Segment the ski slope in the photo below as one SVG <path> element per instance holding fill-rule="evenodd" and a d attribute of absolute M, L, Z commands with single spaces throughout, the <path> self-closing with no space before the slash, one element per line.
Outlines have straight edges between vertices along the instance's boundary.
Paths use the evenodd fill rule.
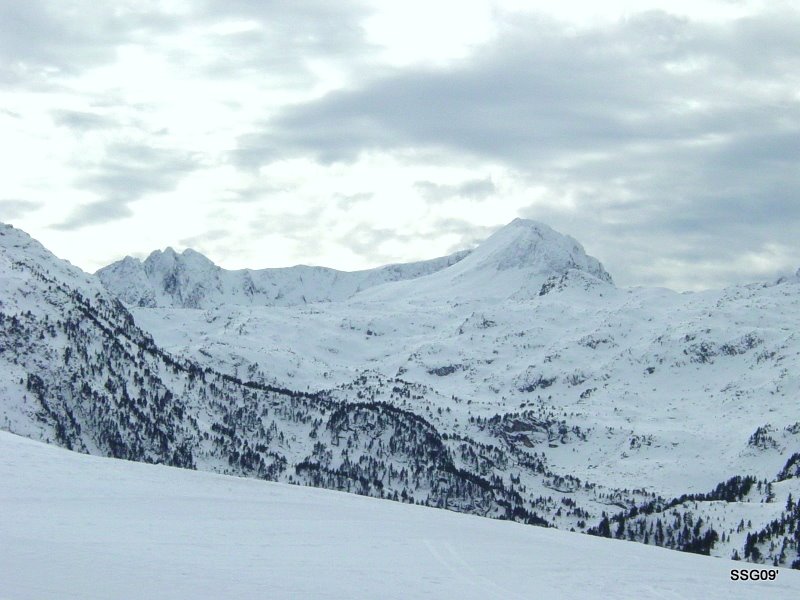
<path fill-rule="evenodd" d="M 800 587 L 800 573 L 781 568 L 774 582 L 730 581 L 730 569 L 755 565 L 668 551 L 664 549 L 321 490 L 82 455 L 0 431 L 0 599 L 213 598 L 457 598 L 462 599 L 567 598 L 696 598 L 732 600 L 738 598 L 796 598 Z"/>

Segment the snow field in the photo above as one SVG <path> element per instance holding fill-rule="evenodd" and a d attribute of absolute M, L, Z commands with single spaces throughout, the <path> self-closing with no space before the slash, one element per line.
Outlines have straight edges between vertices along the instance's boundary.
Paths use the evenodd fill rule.
<path fill-rule="evenodd" d="M 730 569 L 755 565 L 674 552 L 644 545 L 604 539 L 333 492 L 82 455 L 1 432 L 0 447 L 0 599 L 40 599 L 297 598 L 400 598 L 522 599 L 546 597 L 564 599 L 683 599 L 796 598 L 800 587 L 800 573 L 781 568 L 775 581 L 730 581 Z"/>

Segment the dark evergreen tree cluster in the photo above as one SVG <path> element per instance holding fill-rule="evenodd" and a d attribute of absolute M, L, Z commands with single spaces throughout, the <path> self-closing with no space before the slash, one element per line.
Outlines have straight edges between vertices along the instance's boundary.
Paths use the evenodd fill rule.
<path fill-rule="evenodd" d="M 605 514 L 599 524 L 589 529 L 587 533 L 604 537 L 614 537 L 701 554 L 709 554 L 721 536 L 709 523 L 705 523 L 702 518 L 695 518 L 689 506 L 697 507 L 698 503 L 718 501 L 731 502 L 739 502 L 749 494 L 757 482 L 753 476 L 735 476 L 719 484 L 709 493 L 685 494 L 667 501 L 660 497 L 609 517 Z"/>
<path fill-rule="evenodd" d="M 776 566 L 789 566 L 794 569 L 800 569 L 800 502 L 796 501 L 790 494 L 781 515 L 759 530 L 748 533 L 743 550 L 743 558 L 757 562 L 769 562 Z"/>

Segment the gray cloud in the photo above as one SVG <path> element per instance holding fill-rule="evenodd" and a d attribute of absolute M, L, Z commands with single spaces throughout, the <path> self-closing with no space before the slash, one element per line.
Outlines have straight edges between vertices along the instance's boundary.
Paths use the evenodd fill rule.
<path fill-rule="evenodd" d="M 462 182 L 456 185 L 439 184 L 428 181 L 417 181 L 414 185 L 421 195 L 427 199 L 434 202 L 442 201 L 455 197 L 474 200 L 482 200 L 490 196 L 496 192 L 496 187 L 490 176 L 484 179 L 473 179 Z"/>
<path fill-rule="evenodd" d="M 763 100 L 763 85 L 771 82 L 776 67 L 800 58 L 800 44 L 775 45 L 771 38 L 786 27 L 787 18 L 800 27 L 800 18 L 795 14 L 717 30 L 653 12 L 612 27 L 573 37 L 550 23 L 536 21 L 518 24 L 508 30 L 502 39 L 456 69 L 414 70 L 377 78 L 361 89 L 335 92 L 318 101 L 291 108 L 269 125 L 268 134 L 284 148 L 316 153 L 321 160 L 347 160 L 367 149 L 425 145 L 438 146 L 489 158 L 501 158 L 529 170 L 533 160 L 551 163 L 566 153 L 616 151 L 635 144 L 666 144 L 698 139 L 703 136 L 753 131 L 752 124 L 779 120 L 770 101 Z M 689 69 L 692 61 L 709 63 L 689 73 L 677 71 L 684 62 Z M 757 51 L 732 51 L 745 41 Z M 691 101 L 707 106 L 706 110 L 688 111 Z M 759 58 L 757 69 L 748 70 L 755 52 Z"/>
<path fill-rule="evenodd" d="M 83 205 L 74 210 L 72 214 L 65 220 L 52 226 L 54 229 L 65 230 L 71 230 L 80 229 L 87 226 L 99 224 L 121 219 L 132 215 L 133 214 L 127 203 L 114 198 L 104 200 L 92 202 Z"/>
<path fill-rule="evenodd" d="M 336 204 L 341 210 L 348 210 L 357 205 L 363 203 L 368 202 L 374 198 L 375 194 L 368 192 L 360 192 L 362 193 L 348 194 L 335 194 L 334 197 Z"/>
<path fill-rule="evenodd" d="M 228 196 L 225 202 L 246 204 L 263 202 L 271 198 L 280 193 L 290 191 L 287 187 L 271 185 L 265 182 L 259 182 L 248 187 L 244 187 L 239 189 L 232 189 L 227 191 Z"/>
<path fill-rule="evenodd" d="M 0 202 L 0 221 L 4 222 L 21 217 L 40 208 L 43 203 L 24 200 L 10 199 L 2 199 Z"/>
<path fill-rule="evenodd" d="M 56 110 L 51 113 L 53 120 L 56 125 L 67 127 L 74 130 L 81 131 L 87 131 L 101 129 L 105 129 L 114 126 L 114 120 L 108 117 L 95 113 L 79 111 L 65 110 Z"/>
<path fill-rule="evenodd" d="M 314 78 L 307 61 L 315 56 L 356 61 L 366 47 L 365 37 L 359 22 L 368 15 L 364 7 L 353 1 L 331 3 L 321 0 L 309 0 L 301 3 L 247 0 L 216 1 L 200 0 L 172 7 L 164 3 L 99 3 L 88 0 L 65 0 L 57 3 L 44 0 L 0 3 L 0 84 L 42 90 L 68 88 L 67 79 L 95 66 L 112 63 L 117 59 L 117 49 L 125 45 L 153 46 L 154 41 L 173 34 L 189 34 L 211 48 L 212 52 L 198 52 L 192 47 L 171 48 L 163 52 L 168 61 L 188 73 L 204 78 L 235 79 L 245 77 L 268 77 L 281 80 L 281 86 L 306 85 Z M 237 20 L 253 21 L 258 28 L 248 31 L 216 34 L 208 27 Z"/>
<path fill-rule="evenodd" d="M 27 87 L 49 87 L 53 78 L 78 74 L 87 67 L 112 62 L 116 59 L 115 49 L 119 45 L 134 39 L 146 39 L 155 32 L 173 30 L 180 24 L 179 16 L 137 9 L 135 3 L 126 6 L 106 5 L 86 0 L 70 0 L 62 2 L 49 2 L 45 0 L 27 0 L 23 2 L 6 1 L 0 4 L 0 82 Z"/>
<path fill-rule="evenodd" d="M 800 169 L 800 106 L 795 95 L 800 86 L 800 14 L 785 9 L 723 24 L 702 24 L 660 12 L 643 13 L 609 26 L 572 30 L 543 18 L 505 17 L 498 37 L 466 59 L 442 68 L 382 68 L 374 66 L 361 24 L 369 10 L 355 2 L 189 1 L 170 13 L 166 3 L 103 4 L 86 0 L 0 2 L 0 86 L 71 93 L 87 111 L 52 110 L 53 123 L 79 134 L 95 131 L 106 155 L 94 164 L 77 163 L 77 186 L 89 194 L 88 201 L 55 228 L 73 230 L 130 216 L 136 201 L 147 194 L 169 191 L 191 170 L 203 167 L 190 151 L 154 148 L 169 143 L 166 123 L 153 123 L 143 116 L 153 107 L 131 104 L 124 90 L 99 90 L 95 96 L 69 82 L 95 66 L 113 64 L 122 45 L 157 51 L 189 78 L 255 82 L 284 91 L 308 90 L 317 77 L 312 68 L 315 57 L 339 62 L 358 85 L 337 91 L 315 101 L 296 104 L 254 126 L 227 158 L 245 171 L 291 156 L 311 156 L 323 163 L 350 161 L 371 150 L 393 152 L 411 149 L 433 166 L 476 165 L 476 179 L 454 184 L 418 181 L 415 190 L 431 204 L 449 198 L 486 203 L 497 191 L 493 180 L 479 178 L 484 163 L 501 164 L 520 182 L 544 191 L 520 215 L 539 219 L 575 236 L 602 260 L 620 283 L 665 283 L 683 288 L 762 276 L 740 259 L 745 253 L 768 253 L 771 243 L 794 251 L 800 265 Z M 313 212 L 265 223 L 313 256 L 333 216 Z M 429 225 L 468 244 L 488 234 L 492 227 L 449 218 Z M 412 243 L 413 238 L 355 229 L 342 243 L 364 256 L 375 255 L 369 246 L 387 238 Z M 262 183 L 232 192 L 230 204 L 263 201 L 283 190 Z M 257 29 L 214 34 L 209 26 L 234 20 L 254 21 Z M 121 136 L 123 126 L 141 133 L 140 142 L 108 143 L 106 129 Z M 36 209 L 35 203 L 0 201 L 2 216 Z M 330 196 L 338 210 L 372 198 L 366 188 L 363 196 Z M 194 39 L 203 51 L 175 43 L 179 35 Z M 230 97 L 230 110 L 247 105 L 248 98 Z"/>
<path fill-rule="evenodd" d="M 684 273 L 664 275 L 669 284 L 686 287 L 717 284 L 712 267 L 693 274 L 690 257 L 701 255 L 724 274 L 733 253 L 760 252 L 770 243 L 786 244 L 800 252 L 794 233 L 800 229 L 800 169 L 800 105 L 795 96 L 800 80 L 800 13 L 785 10 L 720 25 L 700 24 L 659 12 L 644 13 L 611 26 L 573 33 L 545 20 L 515 20 L 496 41 L 456 67 L 377 73 L 359 88 L 335 92 L 316 101 L 292 107 L 241 141 L 247 167 L 269 162 L 275 155 L 312 154 L 321 162 L 347 162 L 370 150 L 424 149 L 437 153 L 443 163 L 476 159 L 502 162 L 532 185 L 545 185 L 552 195 L 522 212 L 595 242 L 596 251 L 623 283 L 652 279 L 654 256 L 686 265 Z M 460 191 L 429 182 L 418 182 L 418 191 L 432 201 Z M 751 270 L 739 273 L 739 280 L 762 275 Z M 634 249 L 647 249 L 638 262 Z"/>
<path fill-rule="evenodd" d="M 404 245 L 410 248 L 418 247 L 419 242 L 429 240 L 432 236 L 448 236 L 457 240 L 440 254 L 445 255 L 458 251 L 473 248 L 506 223 L 498 223 L 491 226 L 478 225 L 463 219 L 450 217 L 436 219 L 429 223 L 420 224 L 419 228 L 403 231 L 395 229 L 374 227 L 364 224 L 356 225 L 337 241 L 373 265 L 380 265 L 401 261 L 430 259 L 436 256 L 415 256 L 411 258 L 399 256 L 382 250 L 381 245 L 387 242 Z"/>
<path fill-rule="evenodd" d="M 179 240 L 179 245 L 184 247 L 191 248 L 205 253 L 214 243 L 231 237 L 231 231 L 224 229 L 214 229 L 203 233 Z"/>
<path fill-rule="evenodd" d="M 105 160 L 82 179 L 87 188 L 102 193 L 113 194 L 126 201 L 134 200 L 146 193 L 172 189 L 182 175 L 199 166 L 189 153 L 156 148 L 147 145 L 135 143 L 116 143 L 106 148 Z"/>
<path fill-rule="evenodd" d="M 192 155 L 185 152 L 160 149 L 134 143 L 118 143 L 107 146 L 104 160 L 97 164 L 89 166 L 87 173 L 79 179 L 80 188 L 101 195 L 101 200 L 91 202 L 78 208 L 63 222 L 53 225 L 55 229 L 68 230 L 80 229 L 85 226 L 117 220 L 132 215 L 130 204 L 149 193 L 169 191 L 174 188 L 183 176 L 200 166 Z"/>
<path fill-rule="evenodd" d="M 435 231 L 456 236 L 457 241 L 449 246 L 446 252 L 449 254 L 460 250 L 471 249 L 487 238 L 498 229 L 507 223 L 500 223 L 493 225 L 479 225 L 461 218 L 451 217 L 437 219 L 432 225 Z"/>
<path fill-rule="evenodd" d="M 223 3 L 211 0 L 199 3 L 198 14 L 204 19 L 214 21 L 222 19 L 245 18 L 259 23 L 268 34 L 264 36 L 250 32 L 224 37 L 244 45 L 260 42 L 273 46 L 275 40 L 290 42 L 284 49 L 284 54 L 297 58 L 307 58 L 311 53 L 329 56 L 344 53 L 349 55 L 353 48 L 364 44 L 364 33 L 360 23 L 368 14 L 367 7 L 360 2 L 352 1 L 330 3 L 326 0 L 309 0 L 302 2 L 280 2 L 257 0 L 229 0 Z"/>
<path fill-rule="evenodd" d="M 368 14 L 355 2 L 329 2 L 321 0 L 294 3 L 239 0 L 234 2 L 202 2 L 197 9 L 197 17 L 206 23 L 218 23 L 237 18 L 254 22 L 258 28 L 239 32 L 206 34 L 203 41 L 214 49 L 212 53 L 201 59 L 189 50 L 173 54 L 174 61 L 196 71 L 200 76 L 218 80 L 236 81 L 244 78 L 263 81 L 266 86 L 278 85 L 283 89 L 306 89 L 316 81 L 318 76 L 310 66 L 314 58 L 322 58 L 327 61 L 344 60 L 352 70 L 370 53 L 360 21 Z M 242 162 L 247 163 L 247 153 L 244 149 L 238 153 Z"/>
<path fill-rule="evenodd" d="M 338 240 L 342 245 L 365 259 L 372 264 L 384 264 L 395 261 L 396 257 L 380 249 L 382 244 L 388 241 L 399 242 L 410 245 L 417 236 L 411 233 L 405 233 L 394 229 L 373 227 L 365 224 L 358 224 L 353 227 L 343 236 Z"/>
<path fill-rule="evenodd" d="M 309 206 L 299 213 L 288 212 L 296 206 L 292 200 L 281 200 L 277 206 L 284 208 L 287 212 L 271 213 L 263 212 L 248 223 L 251 235 L 258 237 L 266 235 L 278 235 L 295 246 L 296 252 L 306 263 L 317 264 L 312 258 L 321 252 L 327 232 L 327 224 L 323 218 L 324 206 Z"/>

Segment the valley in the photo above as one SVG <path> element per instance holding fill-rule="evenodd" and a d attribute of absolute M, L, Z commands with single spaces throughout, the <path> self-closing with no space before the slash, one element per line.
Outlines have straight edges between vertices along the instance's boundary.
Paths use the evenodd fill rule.
<path fill-rule="evenodd" d="M 128 258 L 91 277 L 60 261 L 17 229 L 2 228 L 2 362 L 0 428 L 88 453 L 326 488 L 715 555 L 789 567 L 797 563 L 800 427 L 797 330 L 800 279 L 793 278 L 686 295 L 663 289 L 617 288 L 609 274 L 572 239 L 536 222 L 516 220 L 474 249 L 441 259 L 345 275 L 323 269 L 294 267 L 284 272 L 225 272 L 196 252 L 154 254 L 143 263 Z"/>

